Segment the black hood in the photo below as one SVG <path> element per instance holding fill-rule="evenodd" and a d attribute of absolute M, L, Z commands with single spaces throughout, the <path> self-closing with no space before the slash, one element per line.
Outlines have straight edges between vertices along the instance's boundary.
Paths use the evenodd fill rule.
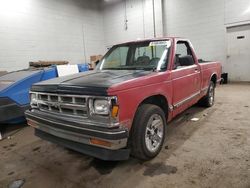
<path fill-rule="evenodd" d="M 61 77 L 41 82 L 36 84 L 32 86 L 32 91 L 45 92 L 49 92 L 71 94 L 80 94 L 103 95 L 107 95 L 107 90 L 113 85 L 122 83 L 122 82 L 150 74 L 153 71 L 135 70 L 106 70 L 102 71 L 92 71 L 80 73 L 69 76 Z"/>

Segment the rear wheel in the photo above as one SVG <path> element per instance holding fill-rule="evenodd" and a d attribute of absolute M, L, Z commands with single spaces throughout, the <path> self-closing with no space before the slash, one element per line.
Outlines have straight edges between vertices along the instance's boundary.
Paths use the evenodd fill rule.
<path fill-rule="evenodd" d="M 130 139 L 132 140 L 130 141 L 131 147 L 131 154 L 135 157 L 144 160 L 148 160 L 158 155 L 158 154 L 161 150 L 165 138 L 165 134 L 166 120 L 165 115 L 162 109 L 159 107 L 155 105 L 149 104 L 145 104 L 141 106 L 140 106 L 136 114 L 131 131 Z"/>
<path fill-rule="evenodd" d="M 202 106 L 209 107 L 213 106 L 214 102 L 215 90 L 215 86 L 214 82 L 210 81 L 210 83 L 207 93 L 205 97 L 201 99 L 200 103 Z"/>

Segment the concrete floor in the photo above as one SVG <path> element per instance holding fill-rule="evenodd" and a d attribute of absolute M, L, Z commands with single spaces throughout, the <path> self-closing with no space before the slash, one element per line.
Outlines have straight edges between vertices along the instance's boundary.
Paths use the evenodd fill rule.
<path fill-rule="evenodd" d="M 60 187 L 117 187 L 121 188 L 130 187 L 200 187 L 241 187 L 250 188 L 250 85 L 224 85 L 218 87 L 216 91 L 216 103 L 212 108 L 206 109 L 195 106 L 186 111 L 169 124 L 167 131 L 167 139 L 163 148 L 159 156 L 152 160 L 144 163 L 132 158 L 130 160 L 121 162 L 105 162 L 98 160 L 41 140 L 33 136 L 33 130 L 29 127 L 23 127 L 17 132 L 12 133 L 11 139 L 5 139 L 0 142 L 0 187 L 6 187 L 15 180 L 20 179 L 25 179 L 24 187 L 29 188 Z M 195 116 L 201 119 L 195 122 L 189 120 Z"/>

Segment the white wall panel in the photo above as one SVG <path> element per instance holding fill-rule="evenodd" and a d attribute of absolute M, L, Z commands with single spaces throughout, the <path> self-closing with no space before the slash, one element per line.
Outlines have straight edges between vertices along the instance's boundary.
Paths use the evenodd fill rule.
<path fill-rule="evenodd" d="M 85 62 L 85 55 L 88 62 L 89 60 L 89 56 L 95 54 L 104 53 L 104 48 L 103 25 L 102 13 L 99 1 L 77 0 L 72 1 L 64 0 L 0 0 L 0 69 L 9 71 L 21 69 L 27 67 L 29 61 L 46 60 L 66 60 L 72 63 L 81 63 Z M 86 55 L 84 52 L 83 35 L 85 37 Z"/>
<path fill-rule="evenodd" d="M 234 24 L 246 22 L 250 23 L 250 1 L 248 0 L 225 0 L 225 24 Z"/>
<path fill-rule="evenodd" d="M 193 44 L 195 48 L 199 58 L 210 60 L 219 60 L 223 63 L 223 67 L 224 71 L 228 71 L 227 55 L 227 51 L 226 28 L 233 25 L 235 26 L 247 23 L 250 23 L 250 0 L 211 0 L 207 1 L 203 0 L 163 0 L 164 8 L 163 15 L 164 35 L 179 36 L 189 38 Z M 245 66 L 240 69 L 244 70 Z"/>
<path fill-rule="evenodd" d="M 210 60 L 219 60 L 225 62 L 226 50 L 224 19 L 224 2 L 220 0 L 203 1 L 197 0 L 188 0 L 190 1 L 182 0 L 164 0 L 164 30 L 166 35 L 185 37 L 190 39 L 193 44 L 195 48 L 199 58 Z"/>
<path fill-rule="evenodd" d="M 134 40 L 138 38 L 150 38 L 154 36 L 153 21 L 152 0 L 126 0 L 126 10 L 128 23 L 127 24 L 128 28 L 126 31 L 124 26 L 125 16 L 125 1 L 119 1 L 115 3 L 106 3 L 103 10 L 104 16 L 104 26 L 105 46 L 109 46 L 119 42 L 122 42 L 130 40 Z M 163 36 L 162 11 L 162 3 L 160 0 L 156 0 L 155 3 L 156 36 Z"/>
<path fill-rule="evenodd" d="M 125 0 L 106 2 L 99 0 L 10 0 L 0 0 L 0 69 L 11 70 L 16 70 L 22 68 L 27 67 L 29 61 L 46 60 L 67 60 L 73 63 L 85 62 L 85 57 L 89 62 L 89 56 L 95 54 L 102 54 L 106 51 L 106 47 L 117 43 L 140 38 L 149 38 L 153 37 L 153 23 L 152 0 L 126 0 L 127 10 L 128 29 L 126 31 L 124 26 L 125 18 Z M 237 25 L 246 23 L 250 21 L 250 0 L 174 0 L 155 0 L 156 36 L 160 37 L 164 35 L 179 36 L 189 38 L 192 42 L 198 54 L 199 58 L 210 60 L 221 60 L 226 68 L 226 27 L 235 24 Z M 84 42 L 86 47 L 86 55 L 84 52 Z"/>

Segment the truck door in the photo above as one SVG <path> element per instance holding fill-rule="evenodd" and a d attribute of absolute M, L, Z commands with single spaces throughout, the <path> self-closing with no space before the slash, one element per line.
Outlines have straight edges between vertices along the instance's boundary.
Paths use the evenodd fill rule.
<path fill-rule="evenodd" d="M 173 115 L 175 115 L 179 113 L 196 102 L 196 100 L 200 93 L 200 66 L 196 63 L 195 62 L 195 57 L 188 42 L 186 41 L 178 41 L 176 44 L 176 48 L 175 52 L 174 63 L 172 67 L 171 76 L 172 74 L 173 96 L 173 106 L 174 108 Z"/>

